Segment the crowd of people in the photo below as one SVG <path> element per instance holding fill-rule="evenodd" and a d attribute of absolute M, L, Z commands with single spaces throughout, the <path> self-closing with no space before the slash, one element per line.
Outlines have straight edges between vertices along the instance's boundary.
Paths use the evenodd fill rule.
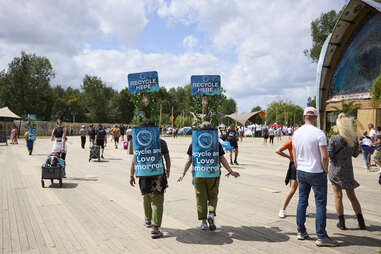
<path fill-rule="evenodd" d="M 371 158 L 381 173 L 381 127 L 374 128 L 373 124 L 369 124 L 369 137 L 368 131 L 364 131 L 362 137 L 358 140 L 353 125 L 353 120 L 342 113 L 338 117 L 336 123 L 338 134 L 331 137 L 328 141 L 325 133 L 316 127 L 317 113 L 316 109 L 308 106 L 304 111 L 304 126 L 284 127 L 265 126 L 262 130 L 265 144 L 270 137 L 270 144 L 278 136 L 288 135 L 289 139 L 275 151 L 279 155 L 288 159 L 289 163 L 285 181 L 286 185 L 290 184 L 290 189 L 285 198 L 279 212 L 279 218 L 287 217 L 286 210 L 297 189 L 299 190 L 296 218 L 298 240 L 304 240 L 309 238 L 305 225 L 309 194 L 313 189 L 316 206 L 316 233 L 318 238 L 315 242 L 317 246 L 337 246 L 336 242 L 329 237 L 326 230 L 327 183 L 329 178 L 334 195 L 335 205 L 338 218 L 337 227 L 342 230 L 346 230 L 343 202 L 343 189 L 347 196 L 357 217 L 359 228 L 366 230 L 366 226 L 360 203 L 356 196 L 355 189 L 360 185 L 354 178 L 352 158 L 359 156 L 361 146 L 366 169 L 371 169 Z M 171 162 L 167 143 L 160 137 L 160 147 L 164 170 L 162 174 L 148 177 L 140 177 L 138 182 L 143 199 L 143 203 L 146 227 L 152 227 L 151 238 L 158 238 L 163 235 L 160 229 L 162 223 L 164 194 L 168 184 L 167 180 L 170 176 Z M 201 224 L 201 229 L 214 231 L 216 227 L 215 220 L 221 171 L 220 169 L 218 176 L 208 177 L 196 177 L 192 172 L 196 199 L 197 214 Z M 89 147 L 99 146 L 101 150 L 100 157 L 104 159 L 104 150 L 109 135 L 117 150 L 120 139 L 128 144 L 132 152 L 132 129 L 127 127 L 115 125 L 107 131 L 100 123 L 96 127 L 91 124 L 87 127 L 83 124 L 80 130 L 81 148 L 85 149 L 87 137 L 89 142 Z M 240 177 L 238 171 L 233 171 L 230 165 L 238 165 L 238 145 L 244 134 L 243 129 L 232 124 L 227 128 L 219 128 L 219 139 L 228 142 L 231 148 L 229 156 L 230 164 L 225 158 L 225 150 L 219 141 L 217 150 L 219 162 L 228 171 L 227 176 Z M 51 139 L 53 143 L 52 152 L 58 154 L 64 161 L 67 153 L 67 131 L 61 120 L 57 120 L 56 127 L 52 130 Z M 191 166 L 194 166 L 192 142 L 187 149 L 188 158 L 178 182 L 183 180 Z M 130 185 L 135 187 L 135 163 L 132 159 L 130 174 Z M 30 155 L 33 148 L 33 140 L 28 132 L 24 135 Z M 199 128 L 209 130 L 213 127 L 205 121 Z M 17 140 L 12 135 L 12 142 L 17 142 Z"/>

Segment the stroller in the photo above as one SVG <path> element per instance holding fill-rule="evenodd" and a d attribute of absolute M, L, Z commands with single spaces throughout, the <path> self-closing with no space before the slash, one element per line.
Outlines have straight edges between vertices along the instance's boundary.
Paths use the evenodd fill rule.
<path fill-rule="evenodd" d="M 42 188 L 46 188 L 45 187 L 44 179 L 49 179 L 51 180 L 51 184 L 53 184 L 53 180 L 55 179 L 59 180 L 59 184 L 61 188 L 62 186 L 62 180 L 65 176 L 65 161 L 61 158 L 61 154 L 59 153 L 51 153 L 48 157 L 46 161 L 42 166 L 42 170 L 41 181 Z"/>
<path fill-rule="evenodd" d="M 89 161 L 90 163 L 91 159 L 98 159 L 96 160 L 100 161 L 100 146 L 96 145 L 93 145 L 90 150 Z"/>

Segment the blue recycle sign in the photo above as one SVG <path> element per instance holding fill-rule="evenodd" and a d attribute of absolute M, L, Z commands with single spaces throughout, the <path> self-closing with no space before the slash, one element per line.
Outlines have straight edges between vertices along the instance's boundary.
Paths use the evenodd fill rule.
<path fill-rule="evenodd" d="M 221 79 L 219 75 L 194 75 L 192 76 L 191 77 L 191 95 L 219 95 L 221 92 Z"/>
<path fill-rule="evenodd" d="M 30 128 L 28 134 L 28 140 L 33 141 L 35 141 L 36 137 L 36 128 Z"/>
<path fill-rule="evenodd" d="M 132 94 L 138 94 L 142 92 L 147 92 L 149 93 L 158 91 L 159 89 L 158 73 L 155 70 L 151 72 L 134 73 L 128 75 L 129 91 Z"/>
<path fill-rule="evenodd" d="M 215 178 L 220 176 L 219 162 L 218 135 L 218 134 L 216 129 L 210 130 L 192 130 L 192 146 L 193 168 L 193 173 L 194 177 L 199 178 Z"/>
<path fill-rule="evenodd" d="M 138 177 L 152 176 L 159 175 L 163 174 L 163 166 L 161 152 L 159 136 L 159 127 L 135 127 L 132 131 L 133 143 L 134 157 L 135 171 L 135 175 Z"/>

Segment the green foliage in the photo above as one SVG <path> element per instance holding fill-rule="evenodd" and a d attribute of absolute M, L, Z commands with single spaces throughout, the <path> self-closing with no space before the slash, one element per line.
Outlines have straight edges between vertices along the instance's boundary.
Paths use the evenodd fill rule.
<path fill-rule="evenodd" d="M 283 125 L 287 125 L 302 124 L 303 122 L 303 109 L 299 106 L 294 104 L 289 101 L 280 100 L 280 101 L 271 102 L 266 111 L 266 120 L 267 124 L 271 124 L 275 123 Z"/>
<path fill-rule="evenodd" d="M 184 120 L 182 115 L 178 115 L 180 116 L 177 116 L 174 122 L 175 127 L 181 128 L 182 127 L 188 127 L 192 126 L 193 122 L 193 117 L 189 116 L 185 116 L 184 118 Z"/>
<path fill-rule="evenodd" d="M 331 129 L 327 131 L 326 134 L 328 140 L 333 136 L 338 134 L 338 132 L 333 130 L 334 129 Z"/>
<path fill-rule="evenodd" d="M 44 120 L 49 120 L 54 102 L 52 90 L 50 86 L 50 81 L 55 75 L 49 60 L 44 57 L 40 57 L 33 54 L 26 54 L 25 52 L 21 52 L 21 57 L 15 57 L 9 65 L 7 71 L 2 71 L 0 75 L 0 82 L 1 86 L 0 93 L 0 104 L 8 106 L 17 114 L 24 117 L 29 113 L 36 114 L 39 119 Z"/>
<path fill-rule="evenodd" d="M 373 107 L 376 107 L 381 101 L 381 73 L 376 79 L 374 83 L 372 85 L 370 90 L 371 100 Z"/>
<path fill-rule="evenodd" d="M 321 14 L 320 17 L 311 22 L 312 49 L 304 49 L 304 54 L 308 57 L 314 62 L 318 62 L 321 50 L 324 43 L 329 34 L 332 32 L 335 25 L 340 15 L 341 11 L 338 13 L 332 9 L 331 11 Z"/>
<path fill-rule="evenodd" d="M 342 112 L 348 116 L 354 117 L 356 120 L 357 116 L 357 112 L 360 107 L 360 106 L 353 101 L 348 103 L 342 102 L 342 108 L 340 109 L 336 107 L 333 107 L 337 113 L 337 115 Z"/>
<path fill-rule="evenodd" d="M 141 122 L 144 116 L 151 118 L 155 123 L 159 124 L 160 104 L 162 108 L 162 124 L 167 125 L 171 124 L 169 117 L 173 112 L 176 119 L 184 113 L 186 125 L 190 126 L 193 119 L 190 114 L 193 108 L 189 85 L 168 89 L 162 87 L 156 92 L 148 95 L 149 101 L 148 108 L 141 103 L 141 95 L 131 95 L 126 87 L 119 92 L 108 86 L 98 77 L 85 75 L 80 89 L 75 89 L 71 87 L 64 88 L 58 85 L 53 87 L 50 82 L 54 75 L 53 68 L 47 58 L 22 52 L 20 57 L 14 58 L 7 70 L 0 70 L 0 106 L 7 106 L 17 114 L 25 117 L 29 113 L 36 114 L 38 120 L 55 120 L 59 118 L 65 121 L 87 122 L 132 123 L 137 124 Z M 234 100 L 221 95 L 211 99 L 209 104 L 212 108 L 209 117 L 217 124 L 217 112 L 228 114 L 235 112 L 236 104 Z"/>

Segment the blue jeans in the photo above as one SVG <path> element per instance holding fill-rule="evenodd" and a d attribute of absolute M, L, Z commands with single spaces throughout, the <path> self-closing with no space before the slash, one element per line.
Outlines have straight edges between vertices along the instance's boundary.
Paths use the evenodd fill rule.
<path fill-rule="evenodd" d="M 297 171 L 297 178 L 299 186 L 299 197 L 297 209 L 297 214 L 296 218 L 297 226 L 297 230 L 302 233 L 306 232 L 305 224 L 306 218 L 306 211 L 308 204 L 308 200 L 311 188 L 313 189 L 314 193 L 316 208 L 316 216 L 315 220 L 316 228 L 316 233 L 319 238 L 323 238 L 327 236 L 326 229 L 326 216 L 327 194 L 327 176 L 323 173 L 310 173 L 298 170 Z"/>
<path fill-rule="evenodd" d="M 370 152 L 368 150 L 362 149 L 362 152 L 366 167 L 369 168 L 370 164 L 369 166 L 369 161 L 368 161 L 370 154 Z"/>

